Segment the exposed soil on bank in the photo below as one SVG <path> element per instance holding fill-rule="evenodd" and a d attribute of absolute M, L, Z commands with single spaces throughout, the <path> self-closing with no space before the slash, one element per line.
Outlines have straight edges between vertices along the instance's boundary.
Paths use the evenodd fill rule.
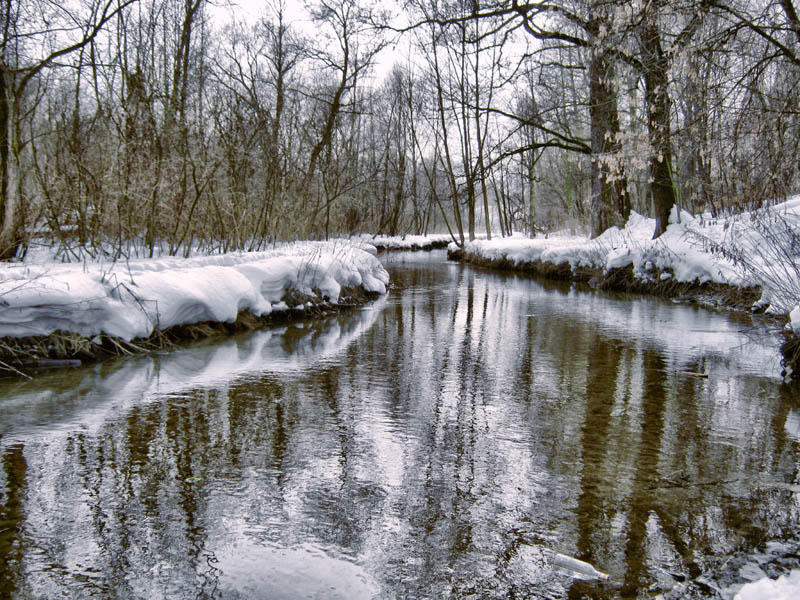
<path fill-rule="evenodd" d="M 635 276 L 632 266 L 605 271 L 601 268 L 583 267 L 572 268 L 569 263 L 556 264 L 540 260 L 518 263 L 508 259 L 489 259 L 468 253 L 461 249 L 448 249 L 448 259 L 483 267 L 527 273 L 549 279 L 585 283 L 594 289 L 651 295 L 699 305 L 707 308 L 742 311 L 753 313 L 753 306 L 761 297 L 762 289 L 758 286 L 744 288 L 712 282 L 677 282 L 671 272 L 653 268 L 646 281 Z M 800 373 L 800 336 L 784 331 L 785 340 L 781 347 L 782 363 L 785 374 Z M 776 315 L 774 320 L 785 322 L 785 318 Z"/>
<path fill-rule="evenodd" d="M 317 289 L 312 296 L 293 289 L 288 290 L 281 299 L 289 308 L 285 310 L 275 310 L 268 315 L 258 316 L 248 310 L 241 311 L 233 323 L 208 321 L 170 327 L 163 330 L 155 329 L 149 337 L 128 341 L 101 333 L 91 339 L 72 332 L 56 331 L 47 336 L 15 337 L 0 337 L 0 376 L 32 378 L 36 373 L 46 369 L 75 367 L 114 357 L 130 356 L 169 349 L 208 338 L 257 330 L 271 325 L 331 315 L 363 305 L 380 297 L 379 293 L 366 291 L 363 287 L 342 288 L 338 303 L 331 303 Z"/>

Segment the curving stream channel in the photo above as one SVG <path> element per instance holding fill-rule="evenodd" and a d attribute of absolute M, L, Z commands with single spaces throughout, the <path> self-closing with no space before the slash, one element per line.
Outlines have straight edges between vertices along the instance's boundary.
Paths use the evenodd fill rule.
<path fill-rule="evenodd" d="M 750 326 L 749 317 L 715 313 L 654 299 L 609 296 L 448 263 L 443 252 L 383 255 L 395 287 L 387 298 L 357 311 L 167 353 L 44 375 L 32 382 L 0 382 L 0 598 L 217 598 L 224 599 L 603 598 L 712 597 L 725 586 L 712 575 L 736 553 L 756 553 L 765 543 L 796 536 L 800 528 L 800 400 L 779 378 L 775 333 Z M 610 575 L 608 581 L 587 579 L 552 564 L 555 551 L 587 561 Z"/>

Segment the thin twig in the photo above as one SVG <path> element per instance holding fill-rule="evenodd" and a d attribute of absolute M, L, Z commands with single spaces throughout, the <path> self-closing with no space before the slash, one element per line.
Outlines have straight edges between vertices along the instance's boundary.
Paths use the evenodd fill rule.
<path fill-rule="evenodd" d="M 4 368 L 17 374 L 29 380 L 33 380 L 33 377 L 26 374 L 12 366 L 0 360 L 0 367 Z"/>

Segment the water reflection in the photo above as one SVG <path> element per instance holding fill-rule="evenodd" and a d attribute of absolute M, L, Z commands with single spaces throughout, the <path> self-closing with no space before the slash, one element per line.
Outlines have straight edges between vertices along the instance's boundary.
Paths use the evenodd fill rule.
<path fill-rule="evenodd" d="M 285 376 L 303 372 L 341 351 L 372 326 L 385 302 L 385 297 L 358 312 L 319 321 L 304 321 L 219 341 L 213 341 L 174 351 L 101 364 L 91 368 L 40 375 L 33 383 L 0 379 L 0 437 L 29 436 L 39 424 L 45 433 L 58 424 L 67 427 L 79 425 L 85 429 L 94 429 L 105 424 L 109 416 L 188 390 L 223 386 L 253 376 L 259 377 L 268 372 L 279 372 Z"/>
<path fill-rule="evenodd" d="M 731 552 L 798 530 L 798 405 L 775 378 L 763 374 L 776 359 L 773 343 L 740 333 L 740 325 L 727 317 L 649 300 L 619 300 L 447 264 L 439 254 L 390 256 L 395 291 L 381 305 L 331 320 L 277 330 L 184 351 L 7 387 L 0 393 L 0 502 L 0 590 L 12 598 L 101 598 L 485 598 L 648 597 L 674 589 L 682 577 L 705 571 Z M 587 560 L 612 575 L 608 583 L 579 581 L 548 566 L 552 550 Z"/>

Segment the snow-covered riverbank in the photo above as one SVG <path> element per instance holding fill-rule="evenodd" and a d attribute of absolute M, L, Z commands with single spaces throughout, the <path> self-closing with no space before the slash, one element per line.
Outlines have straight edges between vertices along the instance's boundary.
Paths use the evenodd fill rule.
<path fill-rule="evenodd" d="M 413 235 L 395 236 L 361 234 L 352 238 L 353 241 L 366 243 L 376 247 L 378 251 L 406 251 L 429 250 L 442 248 L 446 248 L 453 238 L 448 234 Z"/>
<path fill-rule="evenodd" d="M 336 307 L 350 289 L 366 294 L 385 294 L 389 280 L 389 275 L 375 256 L 375 248 L 363 243 L 337 242 L 297 242 L 270 251 L 253 253 L 233 253 L 192 258 L 163 258 L 110 262 L 7 264 L 0 266 L 0 338 L 10 339 L 49 335 L 56 331 L 72 333 L 99 342 L 100 334 L 126 341 L 148 337 L 172 327 L 204 322 L 233 323 L 243 311 L 260 318 L 276 313 L 302 309 L 312 302 Z"/>
<path fill-rule="evenodd" d="M 65 264 L 46 261 L 0 265 L 0 338 L 10 339 L 49 335 L 56 331 L 70 332 L 91 341 L 101 334 L 126 341 L 146 338 L 170 328 L 202 322 L 231 323 L 245 313 L 261 318 L 274 313 L 291 314 L 302 305 L 337 306 L 342 289 L 385 294 L 389 276 L 374 254 L 380 249 L 428 249 L 444 245 L 449 235 L 389 237 L 365 235 L 348 240 L 289 244 L 270 251 L 203 256 L 189 259 L 162 258 L 109 262 L 97 261 Z M 553 234 L 532 239 L 519 236 L 489 240 L 478 239 L 460 248 L 450 243 L 451 256 L 490 266 L 533 271 L 556 277 L 582 279 L 604 287 L 679 296 L 691 292 L 711 300 L 733 289 L 736 306 L 787 317 L 787 330 L 793 332 L 796 345 L 800 344 L 800 203 L 800 196 L 769 209 L 722 219 L 675 212 L 666 234 L 652 241 L 653 220 L 634 213 L 624 229 L 612 228 L 594 240 L 575 235 Z"/>
<path fill-rule="evenodd" d="M 679 216 L 675 213 L 665 234 L 653 241 L 654 220 L 633 213 L 624 229 L 613 227 L 594 240 L 579 236 L 561 235 L 541 236 L 533 239 L 517 237 L 473 241 L 466 244 L 463 250 L 465 258 L 501 262 L 522 268 L 537 263 L 567 266 L 574 272 L 582 268 L 599 269 L 606 273 L 621 268 L 632 268 L 634 277 L 645 284 L 673 280 L 678 282 L 703 284 L 709 282 L 741 288 L 760 287 L 764 290 L 756 306 L 776 314 L 788 314 L 797 307 L 800 300 L 800 248 L 793 247 L 800 239 L 786 240 L 788 247 L 780 245 L 786 227 L 794 227 L 796 236 L 800 236 L 800 197 L 759 213 L 748 213 L 725 219 L 714 219 L 707 216 L 694 216 L 684 211 Z M 800 311 L 793 322 L 800 332 Z M 768 229 L 765 224 L 768 219 L 775 226 Z M 779 258 L 794 259 L 781 264 Z M 457 250 L 456 245 L 450 244 L 451 251 Z"/>

